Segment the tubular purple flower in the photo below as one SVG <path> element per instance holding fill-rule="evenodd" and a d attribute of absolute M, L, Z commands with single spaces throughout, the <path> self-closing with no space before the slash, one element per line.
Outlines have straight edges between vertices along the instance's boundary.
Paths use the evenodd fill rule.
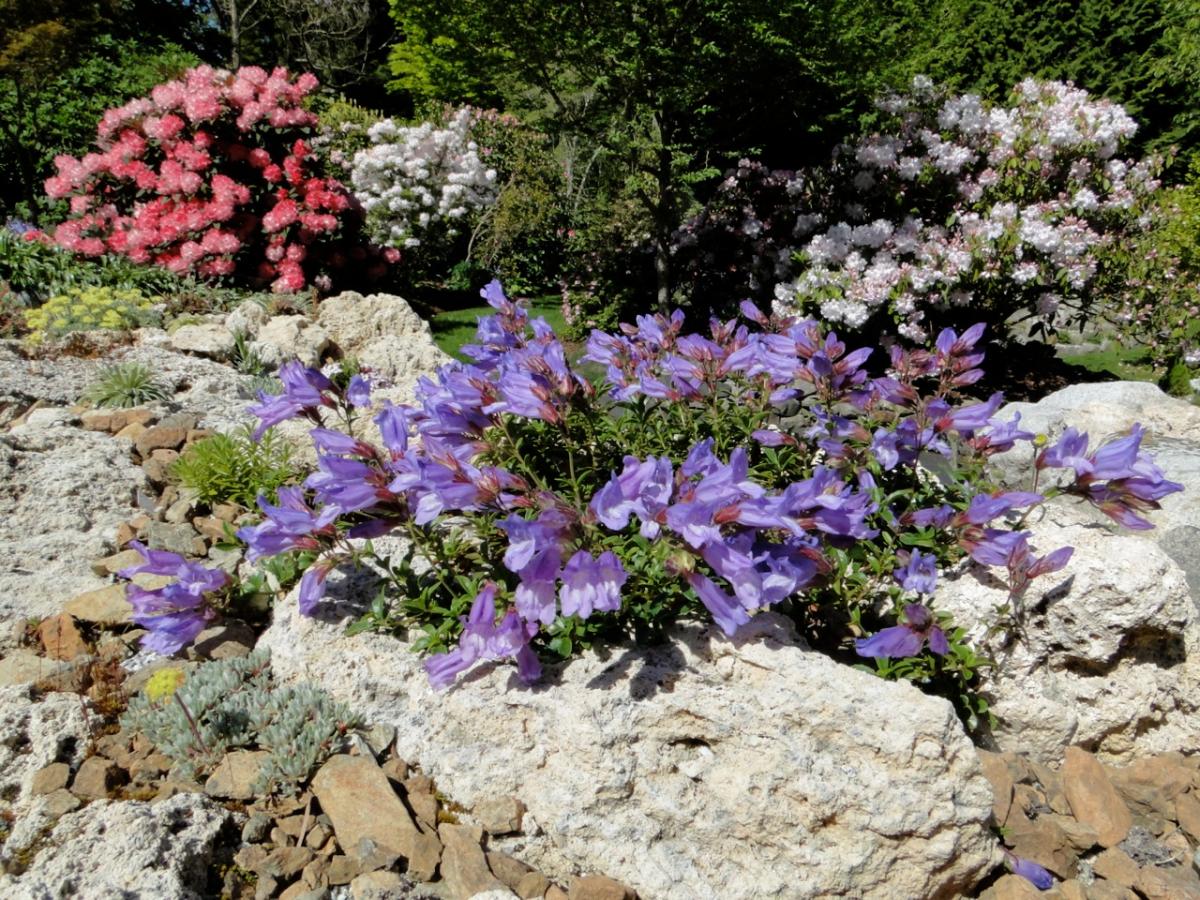
<path fill-rule="evenodd" d="M 523 620 L 530 622 L 539 622 L 549 626 L 557 617 L 557 581 L 561 568 L 561 556 L 557 547 L 550 547 L 537 554 L 520 573 L 520 581 L 514 593 L 516 610 Z"/>
<path fill-rule="evenodd" d="M 395 456 L 403 456 L 408 450 L 408 440 L 411 421 L 411 409 L 404 406 L 395 406 L 389 401 L 385 401 L 381 411 L 372 419 L 379 428 L 384 445 Z"/>
<path fill-rule="evenodd" d="M 163 655 L 172 655 L 191 642 L 218 614 L 211 604 L 211 596 L 224 588 L 229 583 L 229 576 L 223 571 L 208 568 L 167 551 L 151 551 L 135 540 L 130 545 L 143 556 L 145 563 L 121 570 L 120 577 L 131 578 L 139 574 L 152 574 L 174 577 L 174 581 L 160 588 L 148 590 L 133 584 L 127 585 L 126 596 L 133 609 L 131 621 L 147 629 L 142 645 Z"/>
<path fill-rule="evenodd" d="M 569 523 L 563 514 L 553 510 L 546 510 L 533 520 L 514 515 L 498 522 L 498 526 L 508 535 L 509 544 L 503 559 L 505 566 L 514 573 L 523 572 L 535 555 L 550 549 L 557 549 L 564 537 L 564 533 Z"/>
<path fill-rule="evenodd" d="M 1042 866 L 1030 860 L 1006 852 L 1009 865 L 1013 873 L 1024 878 L 1033 884 L 1038 889 L 1044 891 L 1053 887 L 1054 879 L 1052 874 Z"/>
<path fill-rule="evenodd" d="M 626 527 L 631 514 L 636 513 L 641 521 L 640 530 L 643 536 L 653 540 L 660 531 L 659 519 L 670 501 L 674 488 L 674 469 L 669 459 L 650 457 L 643 461 L 633 456 L 625 456 L 623 472 L 614 475 L 593 498 L 589 507 L 601 523 L 611 530 L 620 531 Z"/>
<path fill-rule="evenodd" d="M 1092 464 L 1085 456 L 1088 444 L 1088 433 L 1080 433 L 1072 427 L 1067 427 L 1058 441 L 1042 450 L 1036 458 L 1035 465 L 1037 469 L 1052 468 L 1073 468 L 1078 476 L 1089 474 L 1092 470 Z"/>
<path fill-rule="evenodd" d="M 562 586 L 558 595 L 563 616 L 577 615 L 582 619 L 586 619 L 595 611 L 618 611 L 621 605 L 621 588 L 629 577 L 618 559 L 611 551 L 605 551 L 597 558 L 593 558 L 587 550 L 579 550 L 569 559 L 561 573 Z"/>
<path fill-rule="evenodd" d="M 936 654 L 943 655 L 949 652 L 949 645 L 943 630 L 937 626 L 931 613 L 925 606 L 918 604 L 907 604 L 904 609 L 901 624 L 883 630 L 868 638 L 855 640 L 855 649 L 858 656 L 900 658 L 915 656 L 928 644 L 930 650 Z"/>
<path fill-rule="evenodd" d="M 936 588 L 937 578 L 937 558 L 931 554 L 924 554 L 917 550 L 910 552 L 901 550 L 897 555 L 902 567 L 894 569 L 894 576 L 899 584 L 907 591 L 926 594 L 933 594 Z"/>
<path fill-rule="evenodd" d="M 333 564 L 333 561 L 318 561 L 309 567 L 301 578 L 298 594 L 298 603 L 300 612 L 307 617 L 311 617 L 320 601 L 324 596 L 326 588 L 326 581 Z"/>
<path fill-rule="evenodd" d="M 283 392 L 278 395 L 269 395 L 264 392 L 258 394 L 259 403 L 250 406 L 248 411 L 260 419 L 260 423 L 253 433 L 254 440 L 258 441 L 269 427 L 308 411 L 334 404 L 324 392 L 333 389 L 332 382 L 316 369 L 306 367 L 298 361 L 291 361 L 280 366 L 279 377 L 283 385 Z"/>
<path fill-rule="evenodd" d="M 355 374 L 350 380 L 346 390 L 346 398 L 350 405 L 356 408 L 365 408 L 371 405 L 370 395 L 371 391 L 371 384 L 365 377 Z"/>
<path fill-rule="evenodd" d="M 750 615 L 743 606 L 719 588 L 706 576 L 697 572 L 690 572 L 685 576 L 688 583 L 712 616 L 715 622 L 727 636 L 733 636 L 739 627 L 750 621 Z"/>
<path fill-rule="evenodd" d="M 522 622 L 515 610 L 509 610 L 498 626 L 495 621 L 495 600 L 498 586 L 488 581 L 474 599 L 469 616 L 459 618 L 464 627 L 457 647 L 452 651 L 430 657 L 424 664 L 432 686 L 436 689 L 446 688 L 463 672 L 480 660 L 499 660 L 514 657 L 518 665 L 518 675 L 528 682 L 540 678 L 540 666 L 528 642 L 539 631 L 536 624 Z"/>

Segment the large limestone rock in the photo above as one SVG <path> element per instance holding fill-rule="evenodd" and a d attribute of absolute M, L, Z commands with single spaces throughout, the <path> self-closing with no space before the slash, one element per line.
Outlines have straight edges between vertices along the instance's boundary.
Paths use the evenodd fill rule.
<path fill-rule="evenodd" d="M 1194 749 L 1200 736 L 1200 621 L 1183 572 L 1150 536 L 1124 531 L 1086 504 L 1061 497 L 1032 512 L 1027 523 L 1039 554 L 1069 545 L 1076 551 L 1064 570 L 1035 580 L 1021 603 L 1020 626 L 1010 631 L 988 633 L 997 609 L 1007 602 L 1007 590 L 986 569 L 970 564 L 940 584 L 934 600 L 938 609 L 950 612 L 982 654 L 996 660 L 995 668 L 984 671 L 985 686 L 1000 724 L 994 736 L 1002 748 L 1022 752 L 1045 764 L 1058 762 L 1066 745 L 1077 744 L 1093 750 L 1106 762 L 1123 763 L 1152 752 Z"/>
<path fill-rule="evenodd" d="M 177 351 L 221 360 L 229 357 L 235 346 L 235 335 L 219 320 L 211 320 L 180 326 L 170 333 L 170 346 Z"/>
<path fill-rule="evenodd" d="M 89 562 L 112 551 L 112 542 L 117 525 L 131 514 L 136 489 L 145 488 L 145 473 L 131 461 L 129 441 L 72 426 L 70 417 L 54 419 L 51 410 L 36 410 L 27 423 L 0 434 L 0 545 L 6 549 L 0 559 L 0 621 L 48 616 L 59 612 L 63 603 L 79 593 L 103 587 L 107 582 L 92 574 Z"/>
<path fill-rule="evenodd" d="M 394 399 L 405 399 L 420 376 L 430 374 L 451 359 L 435 345 L 428 323 L 418 316 L 403 298 L 386 294 L 361 295 L 355 292 L 345 292 L 320 302 L 317 322 L 328 334 L 343 356 L 353 356 L 363 365 L 372 369 L 377 378 L 391 383 L 402 396 Z"/>
<path fill-rule="evenodd" d="M 493 845 L 564 881 L 578 870 L 603 872 L 638 889 L 641 896 L 667 899 L 853 896 L 868 898 L 957 896 L 996 862 L 996 845 L 987 828 L 992 799 L 975 752 L 947 702 L 846 667 L 804 647 L 783 618 L 762 614 L 736 643 L 699 624 L 677 628 L 666 646 L 650 650 L 617 649 L 550 668 L 541 687 L 524 689 L 509 666 L 480 670 L 446 693 L 431 691 L 418 658 L 404 644 L 376 634 L 345 638 L 341 624 L 300 618 L 293 600 L 277 608 L 276 621 L 264 637 L 279 677 L 316 680 L 369 721 L 397 726 L 397 752 L 434 777 L 439 789 L 469 809 L 497 796 L 514 795 L 527 804 L 523 836 L 493 839 Z"/>
<path fill-rule="evenodd" d="M 250 346 L 267 363 L 275 366 L 297 358 L 307 366 L 319 366 L 322 358 L 329 346 L 329 335 L 325 330 L 302 315 L 282 315 L 273 317 L 259 327 Z"/>
<path fill-rule="evenodd" d="M 208 866 L 220 831 L 230 818 L 230 813 L 202 794 L 183 793 L 159 803 L 97 801 L 80 810 L 62 817 L 27 871 L 18 877 L 0 876 L 0 894 L 9 900 L 42 900 L 61 897 L 102 898 L 138 897 L 159 900 L 194 900 L 215 894 L 208 884 Z"/>

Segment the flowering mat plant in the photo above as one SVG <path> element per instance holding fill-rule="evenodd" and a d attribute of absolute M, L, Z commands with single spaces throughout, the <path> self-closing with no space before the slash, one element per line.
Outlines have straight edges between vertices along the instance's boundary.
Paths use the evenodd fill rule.
<path fill-rule="evenodd" d="M 981 377 L 983 326 L 942 331 L 930 349 L 891 348 L 884 375 L 869 375 L 870 348 L 852 350 L 814 320 L 766 314 L 745 302 L 742 321 L 711 321 L 707 334 L 685 333 L 683 314 L 645 316 L 613 333 L 593 332 L 577 365 L 545 321 L 529 317 L 494 281 L 481 292 L 497 313 L 480 321 L 470 363 L 452 363 L 419 383 L 414 405 L 372 404 L 369 374 L 328 376 L 294 361 L 281 367 L 282 393 L 258 397 L 259 436 L 276 423 L 299 417 L 311 421 L 318 467 L 301 486 L 281 488 L 276 502 L 258 499 L 265 520 L 238 531 L 253 561 L 291 553 L 309 563 L 297 592 L 303 614 L 317 610 L 334 567 L 376 559 L 396 588 L 380 594 L 361 625 L 393 630 L 416 628 L 431 682 L 443 688 L 481 661 L 513 660 L 523 681 L 536 681 L 546 655 L 566 657 L 600 639 L 652 640 L 674 621 L 708 615 L 730 637 L 765 607 L 789 612 L 817 644 L 874 659 L 881 674 L 933 682 L 966 700 L 978 661 L 933 601 L 939 570 L 965 557 L 999 570 L 1010 591 L 1000 624 L 1019 624 L 1022 598 L 1033 580 L 1066 566 L 1071 548 L 1034 549 L 1021 523 L 1032 508 L 1061 493 L 1078 496 L 1130 529 L 1150 528 L 1142 514 L 1182 486 L 1169 481 L 1141 448 L 1142 429 L 1096 449 L 1070 428 L 1056 444 L 997 417 L 1002 395 L 972 401 L 963 392 Z M 217 597 L 188 569 L 193 590 L 175 592 L 185 603 L 137 591 L 138 622 L 151 631 L 183 632 L 179 617 L 209 621 Z M 1030 491 L 1000 490 L 988 478 L 986 460 L 1019 442 L 1038 444 Z M 407 539 L 400 559 L 378 559 L 371 541 L 391 533 Z"/>

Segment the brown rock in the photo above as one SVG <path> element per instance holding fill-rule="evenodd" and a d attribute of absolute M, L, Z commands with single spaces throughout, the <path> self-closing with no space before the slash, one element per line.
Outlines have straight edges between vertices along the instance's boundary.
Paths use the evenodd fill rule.
<path fill-rule="evenodd" d="M 301 881 L 310 888 L 315 888 L 328 884 L 329 859 L 325 857 L 316 857 L 304 867 L 301 877 Z"/>
<path fill-rule="evenodd" d="M 331 836 L 329 829 L 321 823 L 317 823 L 310 828 L 304 839 L 304 844 L 314 850 L 320 850 L 329 840 Z"/>
<path fill-rule="evenodd" d="M 103 558 L 95 560 L 91 563 L 91 570 L 99 576 L 103 576 L 115 574 L 123 569 L 140 564 L 144 561 L 142 555 L 136 550 L 131 549 L 121 551 Z"/>
<path fill-rule="evenodd" d="M 160 487 L 172 482 L 172 466 L 179 456 L 178 451 L 169 449 L 159 449 L 151 452 L 150 457 L 143 460 L 142 468 L 147 478 L 153 485 Z"/>
<path fill-rule="evenodd" d="M 1079 881 L 1073 879 L 1061 883 L 1058 888 L 1064 900 L 1089 900 L 1083 886 Z"/>
<path fill-rule="evenodd" d="M 243 512 L 242 508 L 235 504 L 227 503 L 218 503 L 211 508 L 212 516 L 224 522 L 232 524 L 236 522 Z"/>
<path fill-rule="evenodd" d="M 1062 815 L 1070 815 L 1071 810 L 1063 789 L 1062 777 L 1059 773 L 1046 766 L 1030 761 L 1028 766 L 1041 787 L 1045 804 L 1055 813 Z"/>
<path fill-rule="evenodd" d="M 70 767 L 64 763 L 52 763 L 35 773 L 31 782 L 31 793 L 35 795 L 45 795 L 66 788 L 70 781 Z"/>
<path fill-rule="evenodd" d="M 1098 837 L 1096 830 L 1092 827 L 1081 823 L 1073 817 L 1051 813 L 1042 817 L 1058 826 L 1064 833 L 1069 847 L 1077 852 L 1085 852 L 1096 846 Z"/>
<path fill-rule="evenodd" d="M 330 858 L 327 874 L 328 884 L 333 885 L 348 884 L 362 872 L 359 861 L 353 857 L 342 855 L 336 855 Z"/>
<path fill-rule="evenodd" d="M 507 854 L 498 852 L 486 852 L 486 858 L 488 866 L 492 872 L 504 885 L 515 891 L 524 877 L 532 871 L 532 867 Z"/>
<path fill-rule="evenodd" d="M 68 813 L 79 809 L 82 804 L 80 800 L 66 789 L 59 789 L 45 796 L 42 809 L 49 816 L 56 819 Z"/>
<path fill-rule="evenodd" d="M 26 650 L 19 649 L 11 652 L 0 661 L 0 685 L 34 684 L 40 689 L 48 691 L 80 692 L 83 687 L 87 657 L 71 661 L 60 661 L 49 659 Z"/>
<path fill-rule="evenodd" d="M 1200 880 L 1190 867 L 1161 868 L 1147 866 L 1140 870 L 1135 888 L 1141 894 L 1149 900 L 1200 900 Z"/>
<path fill-rule="evenodd" d="M 588 875 L 575 878 L 571 882 L 568 894 L 568 900 L 634 900 L 636 893 L 631 889 L 617 881 L 602 875 Z"/>
<path fill-rule="evenodd" d="M 83 412 L 80 417 L 82 427 L 86 430 L 104 432 L 110 432 L 114 430 L 112 427 L 113 417 L 112 413 L 106 410 L 101 410 L 97 409 Z"/>
<path fill-rule="evenodd" d="M 101 756 L 93 756 L 84 761 L 76 774 L 71 787 L 72 794 L 84 799 L 107 799 L 111 787 L 118 783 L 120 772 L 119 767 L 111 761 Z"/>
<path fill-rule="evenodd" d="M 1139 900 L 1138 896 L 1130 889 L 1115 883 L 1103 880 L 1097 880 L 1087 887 L 1087 900 Z"/>
<path fill-rule="evenodd" d="M 1098 844 L 1104 847 L 1111 847 L 1123 840 L 1132 825 L 1132 816 L 1119 795 L 1108 779 L 1103 768 L 1093 755 L 1077 747 L 1067 747 L 1062 772 L 1064 789 L 1073 814 L 1078 820 L 1097 829 Z"/>
<path fill-rule="evenodd" d="M 149 458 L 151 452 L 157 449 L 166 449 L 177 450 L 184 446 L 187 436 L 187 429 L 160 423 L 145 429 L 134 441 L 135 448 L 140 456 L 144 459 Z"/>
<path fill-rule="evenodd" d="M 1014 791 L 1013 810 L 1024 814 L 1033 819 L 1051 810 L 1042 791 L 1038 786 L 1026 784 L 1017 784 Z M 1014 817 L 1014 812 L 1010 812 L 1010 818 Z"/>
<path fill-rule="evenodd" d="M 312 788 L 323 810 L 329 817 L 339 844 L 352 853 L 362 839 L 367 839 L 381 846 L 390 848 L 407 859 L 409 872 L 415 880 L 424 881 L 431 879 L 437 867 L 442 847 L 437 835 L 421 827 L 411 816 L 374 759 L 338 754 L 326 761 L 313 779 Z"/>
<path fill-rule="evenodd" d="M 133 761 L 129 767 L 129 774 L 134 783 L 144 784 L 153 782 L 166 773 L 172 765 L 172 761 L 162 753 L 152 753 L 144 759 Z"/>
<path fill-rule="evenodd" d="M 435 795 L 433 782 L 428 776 L 417 775 L 406 779 L 403 783 L 403 795 L 420 822 L 432 829 L 437 829 L 438 803 Z"/>
<path fill-rule="evenodd" d="M 491 799 L 480 804 L 471 812 L 489 834 L 496 835 L 518 834 L 521 830 L 522 820 L 526 810 L 525 804 L 516 797 L 507 796 Z"/>
<path fill-rule="evenodd" d="M 256 641 L 256 635 L 249 626 L 239 622 L 229 621 L 203 630 L 198 634 L 189 650 L 189 654 L 199 658 L 216 660 L 243 657 L 249 655 Z"/>
<path fill-rule="evenodd" d="M 453 898 L 457 900 L 466 900 L 478 893 L 495 890 L 501 890 L 505 887 L 493 874 L 489 867 L 482 847 L 483 833 L 481 826 L 444 824 L 437 829 L 444 846 L 441 862 L 441 873 Z"/>
<path fill-rule="evenodd" d="M 989 900 L 1031 900 L 1037 898 L 1044 900 L 1046 893 L 1039 891 L 1029 880 L 1014 874 L 1005 874 L 980 897 Z"/>
<path fill-rule="evenodd" d="M 400 896 L 400 892 L 404 885 L 404 881 L 397 873 L 386 871 L 376 871 L 357 876 L 350 884 L 351 900 L 389 900 L 394 897 Z"/>
<path fill-rule="evenodd" d="M 136 443 L 148 429 L 146 425 L 138 422 L 133 422 L 121 428 L 115 432 L 115 437 L 128 439 Z"/>
<path fill-rule="evenodd" d="M 200 534 L 209 540 L 214 542 L 223 540 L 225 537 L 225 527 L 227 523 L 220 519 L 213 516 L 198 516 L 192 519 L 192 525 Z"/>
<path fill-rule="evenodd" d="M 254 751 L 238 750 L 227 753 L 207 780 L 204 787 L 205 792 L 211 796 L 224 799 L 246 800 L 253 799 L 255 795 L 253 786 L 259 777 L 262 765 L 270 754 L 264 751 Z"/>
<path fill-rule="evenodd" d="M 1175 819 L 1183 831 L 1194 841 L 1200 844 L 1200 799 L 1194 791 L 1175 798 Z"/>
<path fill-rule="evenodd" d="M 1077 858 L 1064 830 L 1046 816 L 1031 820 L 1015 811 L 1009 815 L 1006 839 L 1017 856 L 1031 860 L 1046 868 L 1060 878 L 1069 878 L 1075 874 Z"/>
<path fill-rule="evenodd" d="M 1136 862 L 1117 846 L 1105 850 L 1092 860 L 1093 870 L 1101 877 L 1109 881 L 1131 888 L 1137 883 L 1139 867 Z"/>
<path fill-rule="evenodd" d="M 381 764 L 381 769 L 390 780 L 399 785 L 402 785 L 408 777 L 409 768 L 407 763 L 403 759 L 393 756 Z"/>
<path fill-rule="evenodd" d="M 312 861 L 314 857 L 313 852 L 307 848 L 301 847 L 278 847 L 269 852 L 255 871 L 278 879 L 287 880 L 293 877 Z"/>
<path fill-rule="evenodd" d="M 551 887 L 549 879 L 541 872 L 531 871 L 524 877 L 514 890 L 521 900 L 539 900 L 547 895 L 547 891 Z"/>
<path fill-rule="evenodd" d="M 1004 826 L 1013 803 L 1014 783 L 1011 772 L 1001 755 L 984 750 L 977 750 L 983 773 L 991 785 L 993 792 L 993 816 L 997 826 Z"/>
<path fill-rule="evenodd" d="M 301 880 L 284 889 L 278 896 L 279 900 L 299 900 L 312 891 L 311 887 Z"/>
<path fill-rule="evenodd" d="M 182 793 L 199 793 L 203 791 L 202 787 L 194 782 L 173 779 L 164 781 L 160 784 L 159 790 L 155 797 L 151 802 L 153 803 L 161 801 Z"/>
<path fill-rule="evenodd" d="M 144 743 L 139 744 L 137 751 L 133 746 L 134 735 L 127 731 L 122 730 L 116 733 L 103 736 L 96 743 L 96 749 L 98 754 L 111 760 L 121 767 L 127 769 L 135 759 L 143 758 L 149 754 L 152 747 Z"/>
<path fill-rule="evenodd" d="M 204 439 L 213 435 L 215 433 L 210 429 L 205 429 L 193 428 L 188 431 L 185 441 L 188 445 Z"/>
<path fill-rule="evenodd" d="M 132 612 L 132 607 L 126 599 L 124 584 L 114 584 L 79 594 L 64 604 L 64 612 L 78 620 L 95 624 L 113 626 L 127 623 Z"/>
<path fill-rule="evenodd" d="M 268 855 L 268 850 L 259 844 L 242 846 L 235 854 L 234 861 L 237 866 L 248 871 L 257 871 Z"/>
<path fill-rule="evenodd" d="M 255 900 L 268 900 L 276 896 L 279 887 L 278 880 L 266 874 L 260 874 L 255 886 Z"/>
<path fill-rule="evenodd" d="M 156 419 L 156 414 L 144 407 L 138 407 L 129 409 L 114 410 L 110 411 L 111 423 L 109 429 L 114 433 L 133 424 L 149 427 Z"/>
<path fill-rule="evenodd" d="M 545 894 L 545 900 L 569 900 L 567 892 L 560 887 L 552 884 L 547 890 Z"/>
<path fill-rule="evenodd" d="M 48 657 L 58 660 L 70 660 L 85 653 L 87 648 L 71 616 L 64 613 L 44 620 L 38 628 L 39 637 Z"/>
<path fill-rule="evenodd" d="M 1108 770 L 1110 781 L 1134 813 L 1170 818 L 1174 811 L 1172 801 L 1187 790 L 1194 774 L 1184 766 L 1162 757 L 1140 759 L 1126 767 Z"/>
<path fill-rule="evenodd" d="M 115 536 L 115 541 L 118 547 L 123 547 L 128 546 L 129 542 L 138 538 L 138 532 L 129 522 L 123 522 L 118 525 Z"/>

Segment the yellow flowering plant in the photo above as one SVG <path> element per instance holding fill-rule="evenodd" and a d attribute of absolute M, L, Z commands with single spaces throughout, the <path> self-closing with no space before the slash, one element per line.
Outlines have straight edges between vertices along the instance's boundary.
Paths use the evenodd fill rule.
<path fill-rule="evenodd" d="M 137 290 L 129 289 L 124 290 L 99 286 L 72 289 L 51 298 L 42 306 L 25 312 L 25 324 L 30 330 L 28 340 L 35 345 L 49 339 L 59 338 L 73 331 L 107 330 L 122 330 L 147 324 L 154 319 L 153 307 L 154 301 Z"/>

